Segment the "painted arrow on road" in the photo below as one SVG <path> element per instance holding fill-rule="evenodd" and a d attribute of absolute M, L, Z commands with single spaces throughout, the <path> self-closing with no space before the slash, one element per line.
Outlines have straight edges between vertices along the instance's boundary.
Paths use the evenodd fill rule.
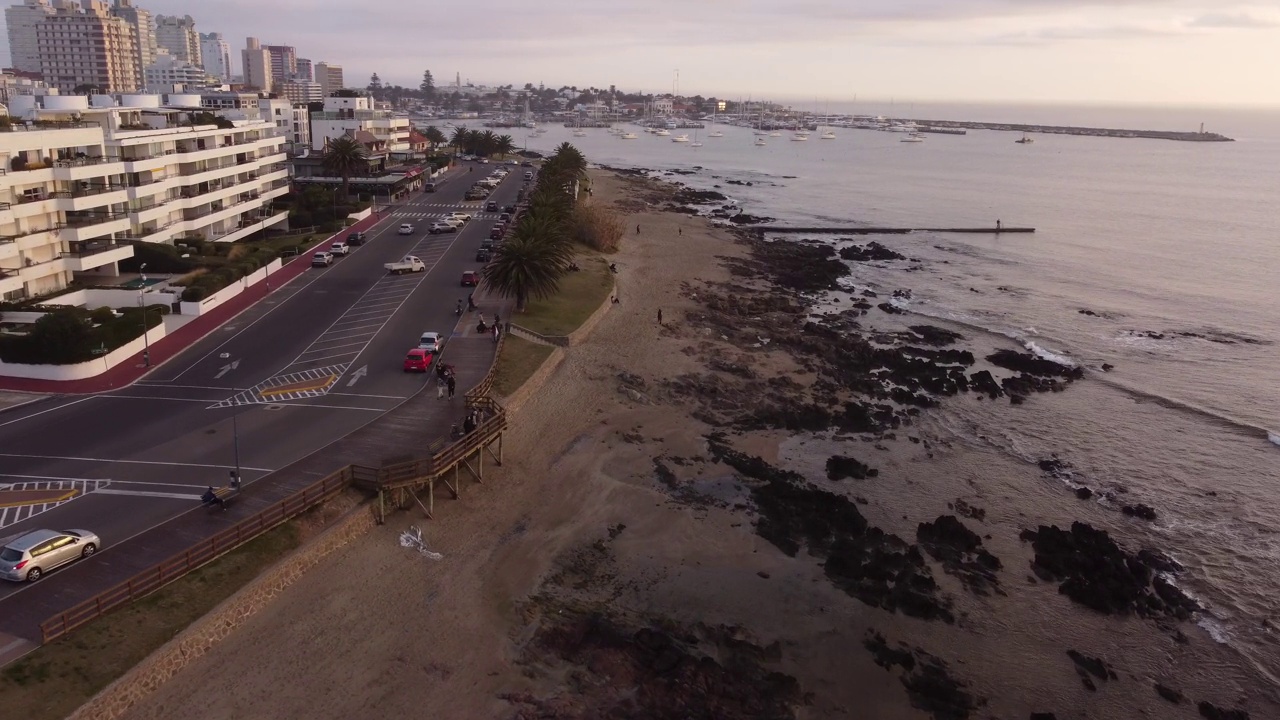
<path fill-rule="evenodd" d="M 219 379 L 234 369 L 238 368 L 239 362 L 240 361 L 236 360 L 223 366 L 215 376 L 215 379 Z"/>
<path fill-rule="evenodd" d="M 353 386 L 358 380 L 367 375 L 367 365 L 365 365 L 356 370 L 352 375 L 347 385 L 349 387 Z"/>

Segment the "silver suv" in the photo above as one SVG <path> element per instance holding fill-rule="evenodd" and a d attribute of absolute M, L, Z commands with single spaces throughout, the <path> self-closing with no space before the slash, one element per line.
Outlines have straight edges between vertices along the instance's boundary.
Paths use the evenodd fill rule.
<path fill-rule="evenodd" d="M 86 530 L 65 530 L 59 531 L 43 529 L 30 532 L 9 541 L 0 550 L 0 577 L 13 581 L 37 581 L 45 573 L 70 562 L 93 555 L 102 543 L 97 535 Z"/>

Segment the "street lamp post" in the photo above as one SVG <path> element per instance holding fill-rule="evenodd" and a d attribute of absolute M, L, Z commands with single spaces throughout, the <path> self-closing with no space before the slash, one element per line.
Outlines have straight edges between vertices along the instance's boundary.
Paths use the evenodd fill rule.
<path fill-rule="evenodd" d="M 233 448 L 235 468 L 231 474 L 231 487 L 239 488 L 240 482 L 241 471 L 238 439 L 238 422 L 237 422 L 239 411 L 238 406 L 233 412 Z"/>
<path fill-rule="evenodd" d="M 144 300 L 144 296 L 146 287 L 146 277 L 145 273 L 146 263 L 140 264 L 140 274 L 141 284 L 139 290 L 138 301 L 142 316 L 142 322 L 144 342 L 144 351 L 143 355 L 144 367 L 150 367 L 149 342 L 149 331 L 146 307 Z"/>

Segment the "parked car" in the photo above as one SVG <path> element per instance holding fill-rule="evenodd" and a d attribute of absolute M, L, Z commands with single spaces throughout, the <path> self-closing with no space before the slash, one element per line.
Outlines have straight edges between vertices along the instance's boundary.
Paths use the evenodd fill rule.
<path fill-rule="evenodd" d="M 515 205 L 507 205 L 502 208 L 502 212 L 508 214 L 514 213 L 516 209 Z"/>
<path fill-rule="evenodd" d="M 465 225 L 465 221 L 455 217 L 446 217 L 437 222 L 450 225 L 456 230 L 461 228 Z"/>
<path fill-rule="evenodd" d="M 526 171 L 524 174 L 524 178 L 526 181 L 534 179 L 533 178 L 533 172 L 531 171 Z"/>
<path fill-rule="evenodd" d="M 409 350 L 403 362 L 403 372 L 426 372 L 429 370 L 433 356 L 431 352 L 422 348 L 416 347 Z"/>
<path fill-rule="evenodd" d="M 40 529 L 27 533 L 11 540 L 0 549 L 0 577 L 17 582 L 38 580 L 49 571 L 76 560 L 92 556 L 101 547 L 101 540 L 97 535 L 87 530 L 58 530 Z"/>
<path fill-rule="evenodd" d="M 442 340 L 439 332 L 429 331 L 421 333 L 418 348 L 425 350 L 434 355 L 439 353 L 442 345 Z"/>
<path fill-rule="evenodd" d="M 489 160 L 486 158 L 480 158 L 479 161 L 482 164 L 489 164 Z"/>
<path fill-rule="evenodd" d="M 475 258 L 476 262 L 488 263 L 493 258 L 489 249 L 482 248 L 477 251 Z"/>
<path fill-rule="evenodd" d="M 437 187 L 436 183 L 426 183 L 424 186 L 424 193 L 434 193 Z"/>
<path fill-rule="evenodd" d="M 349 246 L 361 246 L 366 240 L 366 234 L 363 232 L 351 232 L 348 236 L 346 241 Z"/>
<path fill-rule="evenodd" d="M 451 212 L 448 217 L 458 218 L 464 222 L 470 221 L 472 219 L 472 215 L 467 213 L 461 212 Z"/>
<path fill-rule="evenodd" d="M 478 286 L 479 280 L 479 273 L 474 271 L 466 271 L 462 273 L 461 286 L 466 287 L 474 287 Z"/>
<path fill-rule="evenodd" d="M 444 221 L 440 221 L 430 225 L 428 232 L 431 234 L 438 234 L 455 232 L 459 229 L 454 224 Z"/>
<path fill-rule="evenodd" d="M 533 163 L 530 161 L 525 160 L 519 164 L 523 167 L 533 167 Z"/>
<path fill-rule="evenodd" d="M 499 221 L 503 223 L 507 222 L 512 218 L 512 214 L 508 212 L 503 212 L 499 217 Z"/>
<path fill-rule="evenodd" d="M 334 258 L 330 252 L 321 251 L 314 254 L 312 260 L 312 267 L 327 267 L 333 264 Z"/>
<path fill-rule="evenodd" d="M 496 226 L 491 229 L 489 236 L 489 240 L 497 240 L 502 238 L 506 230 L 501 226 Z"/>
<path fill-rule="evenodd" d="M 341 256 L 345 256 L 349 253 L 350 249 L 349 245 L 345 242 L 341 241 L 332 244 L 329 252 L 336 257 Z"/>
<path fill-rule="evenodd" d="M 492 250 L 494 245 L 493 240 L 491 239 L 487 239 L 482 241 L 480 248 L 482 250 Z"/>
<path fill-rule="evenodd" d="M 413 234 L 414 230 L 414 226 L 409 223 L 404 223 L 399 226 L 398 233 L 400 235 L 409 235 Z"/>
<path fill-rule="evenodd" d="M 499 204 L 495 201 L 491 200 L 486 203 L 485 207 L 486 211 L 491 212 L 495 212 L 499 211 Z"/>

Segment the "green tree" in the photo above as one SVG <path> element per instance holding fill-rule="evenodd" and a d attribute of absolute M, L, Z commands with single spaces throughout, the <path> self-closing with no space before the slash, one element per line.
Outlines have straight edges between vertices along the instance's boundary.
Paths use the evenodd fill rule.
<path fill-rule="evenodd" d="M 376 98 L 380 95 L 383 89 L 383 83 L 376 71 L 371 77 L 370 81 L 367 87 L 368 92 Z"/>
<path fill-rule="evenodd" d="M 420 90 L 424 98 L 429 99 L 433 99 L 435 95 L 435 84 L 431 71 L 429 70 L 424 70 L 423 79 L 420 85 Z"/>
<path fill-rule="evenodd" d="M 492 130 L 486 130 L 479 133 L 475 140 L 476 149 L 481 155 L 488 156 L 496 153 L 498 137 Z"/>
<path fill-rule="evenodd" d="M 66 364 L 84 360 L 91 356 L 92 344 L 92 333 L 86 314 L 83 310 L 76 309 L 51 312 L 38 319 L 33 325 L 28 338 L 32 350 L 42 363 Z"/>
<path fill-rule="evenodd" d="M 516 226 L 512 238 L 501 246 L 493 262 L 486 266 L 482 273 L 485 281 L 492 290 L 505 297 L 515 299 L 515 312 L 524 312 L 529 300 L 544 298 L 554 293 L 572 258 L 572 249 L 566 241 L 563 227 L 547 218 L 537 218 L 527 213 Z"/>
<path fill-rule="evenodd" d="M 368 166 L 368 154 L 366 148 L 352 137 L 344 135 L 327 141 L 322 161 L 325 171 L 342 178 L 342 189 L 344 198 L 350 199 L 349 186 L 350 178 L 366 171 Z"/>
<path fill-rule="evenodd" d="M 465 125 L 455 126 L 450 142 L 455 150 L 455 155 L 462 153 L 467 146 L 469 140 L 470 132 Z"/>
<path fill-rule="evenodd" d="M 435 126 L 428 126 L 423 134 L 431 144 L 433 150 L 439 146 L 447 143 L 448 139 L 442 131 Z"/>
<path fill-rule="evenodd" d="M 515 152 L 516 148 L 515 142 L 511 135 L 504 134 L 498 137 L 496 141 L 495 152 L 504 159 L 509 155 Z"/>

